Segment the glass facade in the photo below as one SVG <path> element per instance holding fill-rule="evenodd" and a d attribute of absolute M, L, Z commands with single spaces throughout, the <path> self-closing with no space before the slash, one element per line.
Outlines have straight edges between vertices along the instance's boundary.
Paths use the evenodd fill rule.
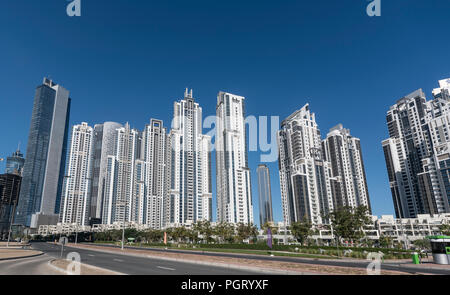
<path fill-rule="evenodd" d="M 258 183 L 259 200 L 260 218 L 260 225 L 261 227 L 268 222 L 273 222 L 272 198 L 271 193 L 270 176 L 268 167 L 265 165 L 259 165 L 257 169 Z"/>
<path fill-rule="evenodd" d="M 34 213 L 56 214 L 59 212 L 59 204 L 64 176 L 66 151 L 70 106 L 70 99 L 67 91 L 45 78 L 43 85 L 38 86 L 36 91 L 29 134 L 25 164 L 23 170 L 23 177 L 15 224 L 30 226 L 31 218 Z"/>
<path fill-rule="evenodd" d="M 9 157 L 7 157 L 6 168 L 5 173 L 8 174 L 12 174 L 21 175 L 22 173 L 23 168 L 25 160 L 22 153 L 18 150 Z"/>

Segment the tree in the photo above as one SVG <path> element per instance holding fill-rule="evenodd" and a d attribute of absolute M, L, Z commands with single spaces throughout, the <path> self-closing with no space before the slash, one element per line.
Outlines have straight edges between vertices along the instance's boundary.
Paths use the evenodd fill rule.
<path fill-rule="evenodd" d="M 185 241 L 188 235 L 186 228 L 184 226 L 180 226 L 173 229 L 171 234 L 173 239 L 177 241 L 178 242 Z"/>
<path fill-rule="evenodd" d="M 136 229 L 132 228 L 127 228 L 129 229 L 125 229 L 125 240 L 127 240 L 131 238 L 132 239 L 137 239 L 138 235 L 138 231 Z"/>
<path fill-rule="evenodd" d="M 225 242 L 232 243 L 234 239 L 235 231 L 235 229 L 233 225 L 225 222 L 217 225 L 214 230 L 216 235 L 220 238 L 221 242 Z"/>
<path fill-rule="evenodd" d="M 382 248 L 389 248 L 393 247 L 393 239 L 390 237 L 383 235 L 381 235 L 379 239 L 379 243 Z"/>
<path fill-rule="evenodd" d="M 248 226 L 243 223 L 239 223 L 237 226 L 237 233 L 236 237 L 238 242 L 240 243 L 244 243 L 242 242 L 250 237 L 249 229 Z"/>
<path fill-rule="evenodd" d="M 265 232 L 263 233 L 267 235 L 268 229 L 270 228 L 273 235 L 277 234 L 278 230 L 278 228 L 274 226 L 273 226 L 268 222 L 267 222 L 261 226 L 261 229 Z"/>
<path fill-rule="evenodd" d="M 312 233 L 312 225 L 308 218 L 305 215 L 302 220 L 303 221 L 292 223 L 290 227 L 289 228 L 292 234 L 297 241 L 302 245 L 306 242 L 308 238 Z"/>
<path fill-rule="evenodd" d="M 333 232 L 336 237 L 338 245 L 340 244 L 342 239 L 345 239 L 351 242 L 358 241 L 365 236 L 364 227 L 371 223 L 368 213 L 368 209 L 366 207 L 362 206 L 355 208 L 349 206 L 345 206 L 337 209 L 325 216 L 330 220 L 333 227 Z"/>
<path fill-rule="evenodd" d="M 420 250 L 424 250 L 431 249 L 431 245 L 430 240 L 426 239 L 419 239 L 421 240 L 417 240 L 413 241 L 413 245 L 420 249 Z"/>
<path fill-rule="evenodd" d="M 248 225 L 249 237 L 253 239 L 254 242 L 256 242 L 258 234 L 258 230 L 256 226 L 252 224 L 250 224 Z"/>
<path fill-rule="evenodd" d="M 450 224 L 446 223 L 448 224 L 443 224 L 440 226 L 440 230 L 443 236 L 444 235 L 449 236 L 450 234 Z"/>
<path fill-rule="evenodd" d="M 213 241 L 212 235 L 213 237 L 214 232 L 213 227 L 212 229 L 210 221 L 199 221 L 194 225 L 194 229 L 202 236 L 203 241 L 207 241 L 205 242 L 209 244 Z"/>

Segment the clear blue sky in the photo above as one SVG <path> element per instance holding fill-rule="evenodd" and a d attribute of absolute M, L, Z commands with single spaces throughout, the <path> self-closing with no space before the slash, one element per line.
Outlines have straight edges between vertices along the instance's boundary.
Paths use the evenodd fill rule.
<path fill-rule="evenodd" d="M 342 123 L 355 136 L 361 138 L 371 200 L 374 214 L 394 214 L 381 143 L 387 136 L 385 113 L 396 100 L 418 88 L 423 88 L 429 98 L 438 80 L 450 77 L 450 1 L 408 0 L 382 0 L 382 17 L 369 18 L 366 14 L 367 0 L 276 1 L 194 0 L 189 1 L 171 0 L 82 0 L 82 17 L 69 18 L 65 12 L 67 0 L 3 1 L 0 11 L 0 111 L 0 158 L 13 152 L 20 140 L 25 151 L 35 88 L 47 75 L 71 91 L 72 103 L 71 124 L 85 121 L 93 125 L 105 121 L 129 122 L 134 128 L 143 129 L 150 118 L 161 118 L 168 124 L 172 118 L 173 101 L 181 98 L 185 87 L 193 88 L 195 96 L 203 108 L 204 115 L 214 115 L 217 92 L 222 90 L 245 96 L 247 115 L 286 117 L 309 101 L 324 136 L 335 124 Z M 282 220 L 277 163 L 270 163 L 274 213 L 276 221 Z M 259 153 L 250 153 L 256 223 L 258 219 L 256 169 L 259 159 Z"/>

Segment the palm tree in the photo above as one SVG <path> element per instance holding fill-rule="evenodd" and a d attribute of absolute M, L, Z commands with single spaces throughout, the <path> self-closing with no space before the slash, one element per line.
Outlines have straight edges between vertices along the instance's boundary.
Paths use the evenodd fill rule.
<path fill-rule="evenodd" d="M 222 243 L 227 242 L 233 242 L 235 230 L 233 225 L 225 222 L 224 222 L 217 225 L 214 230 L 215 234 L 220 238 L 220 240 Z"/>

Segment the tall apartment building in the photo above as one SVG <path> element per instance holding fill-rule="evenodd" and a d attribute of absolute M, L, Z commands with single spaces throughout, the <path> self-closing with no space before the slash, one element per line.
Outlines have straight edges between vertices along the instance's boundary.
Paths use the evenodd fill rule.
<path fill-rule="evenodd" d="M 106 192 L 105 190 L 108 160 L 108 156 L 115 156 L 115 148 L 117 132 L 117 129 L 122 128 L 122 124 L 111 122 L 106 122 L 102 124 L 98 124 L 94 126 L 94 145 L 93 150 L 94 158 L 93 162 L 91 199 L 90 218 L 100 221 L 102 217 L 102 206 L 104 197 Z"/>
<path fill-rule="evenodd" d="M 246 136 L 245 119 L 244 97 L 224 92 L 219 92 L 217 99 L 216 116 L 216 121 L 217 134 L 216 141 L 216 165 L 217 199 L 217 216 L 218 222 L 253 224 L 253 210 L 250 171 L 248 167 L 248 160 Z"/>
<path fill-rule="evenodd" d="M 45 77 L 43 84 L 37 87 L 34 102 L 25 163 L 23 170 L 23 178 L 15 223 L 23 226 L 36 228 L 41 224 L 49 224 L 57 222 L 60 206 L 60 198 L 64 179 L 70 107 L 69 91 Z"/>
<path fill-rule="evenodd" d="M 445 211 L 446 213 L 450 213 L 450 142 L 449 138 L 450 112 L 450 79 L 439 80 L 440 87 L 433 90 L 434 101 L 431 105 L 432 109 L 433 117 L 428 124 L 428 128 L 433 148 L 434 161 L 436 165 L 437 174 L 440 187 L 441 199 L 438 198 L 436 201 L 431 203 L 430 208 L 434 208 L 429 211 L 433 214 Z"/>
<path fill-rule="evenodd" d="M 107 156 L 107 165 L 104 197 L 103 201 L 102 224 L 111 224 L 115 222 L 137 222 L 137 214 L 139 200 L 136 199 L 135 190 L 135 183 L 134 179 L 135 175 L 136 161 L 140 158 L 141 142 L 141 136 L 139 131 L 130 128 L 128 122 L 124 127 L 117 129 L 115 148 L 115 152 L 113 156 Z"/>
<path fill-rule="evenodd" d="M 64 224 L 71 224 L 75 223 L 82 226 L 89 226 L 91 187 L 92 189 L 92 179 L 94 147 L 94 129 L 86 123 L 81 124 L 73 126 L 72 131 L 67 172 L 62 198 L 60 216 L 59 221 Z"/>
<path fill-rule="evenodd" d="M 211 137 L 202 134 L 202 108 L 195 101 L 193 97 L 192 90 L 188 92 L 187 88 L 184 97 L 181 101 L 174 103 L 174 118 L 172 124 L 172 128 L 168 140 L 169 148 L 167 160 L 170 166 L 169 196 L 168 199 L 169 214 L 167 218 L 168 222 L 174 224 L 188 224 L 203 220 L 211 220 L 211 214 L 212 193 L 211 188 L 211 164 L 210 151 Z"/>
<path fill-rule="evenodd" d="M 259 200 L 260 222 L 260 227 L 267 223 L 273 223 L 272 197 L 271 192 L 271 188 L 269 168 L 266 165 L 262 164 L 257 167 L 258 187 Z"/>
<path fill-rule="evenodd" d="M 448 94 L 449 80 L 440 80 L 440 88 L 433 90 L 434 100 L 427 101 L 424 92 L 420 89 L 404 97 L 391 107 L 387 114 L 387 124 L 390 137 L 382 142 L 394 206 L 397 217 L 402 218 L 413 218 L 420 214 L 437 214 L 449 212 L 449 205 L 448 180 L 449 153 L 448 149 L 450 140 L 449 135 L 450 102 Z"/>
<path fill-rule="evenodd" d="M 141 211 L 145 214 L 145 221 L 143 218 L 142 223 L 150 226 L 151 228 L 160 229 L 166 224 L 164 216 L 165 202 L 168 202 L 166 186 L 166 179 L 167 169 L 166 165 L 167 133 L 162 120 L 151 119 L 150 124 L 146 126 L 143 136 L 142 144 L 143 146 L 142 151 L 144 166 L 145 168 L 137 175 L 142 175 L 142 179 L 144 183 L 137 184 L 137 194 L 144 192 L 145 200 L 143 200 Z"/>
<path fill-rule="evenodd" d="M 286 224 L 301 221 L 305 218 L 309 219 L 313 224 L 323 224 L 323 217 L 334 209 L 333 197 L 331 164 L 323 159 L 321 140 L 321 134 L 315 119 L 315 114 L 310 112 L 309 103 L 305 106 L 291 115 L 281 123 L 281 129 L 278 133 L 279 161 L 280 182 L 283 214 L 284 220 Z"/>
<path fill-rule="evenodd" d="M 364 206 L 368 208 L 371 215 L 371 208 L 365 171 L 361 148 L 360 139 L 350 135 L 350 130 L 343 128 L 342 123 L 331 129 L 326 138 L 322 143 L 323 159 L 331 163 L 333 191 L 333 202 L 334 208 L 345 206 L 355 207 Z"/>

